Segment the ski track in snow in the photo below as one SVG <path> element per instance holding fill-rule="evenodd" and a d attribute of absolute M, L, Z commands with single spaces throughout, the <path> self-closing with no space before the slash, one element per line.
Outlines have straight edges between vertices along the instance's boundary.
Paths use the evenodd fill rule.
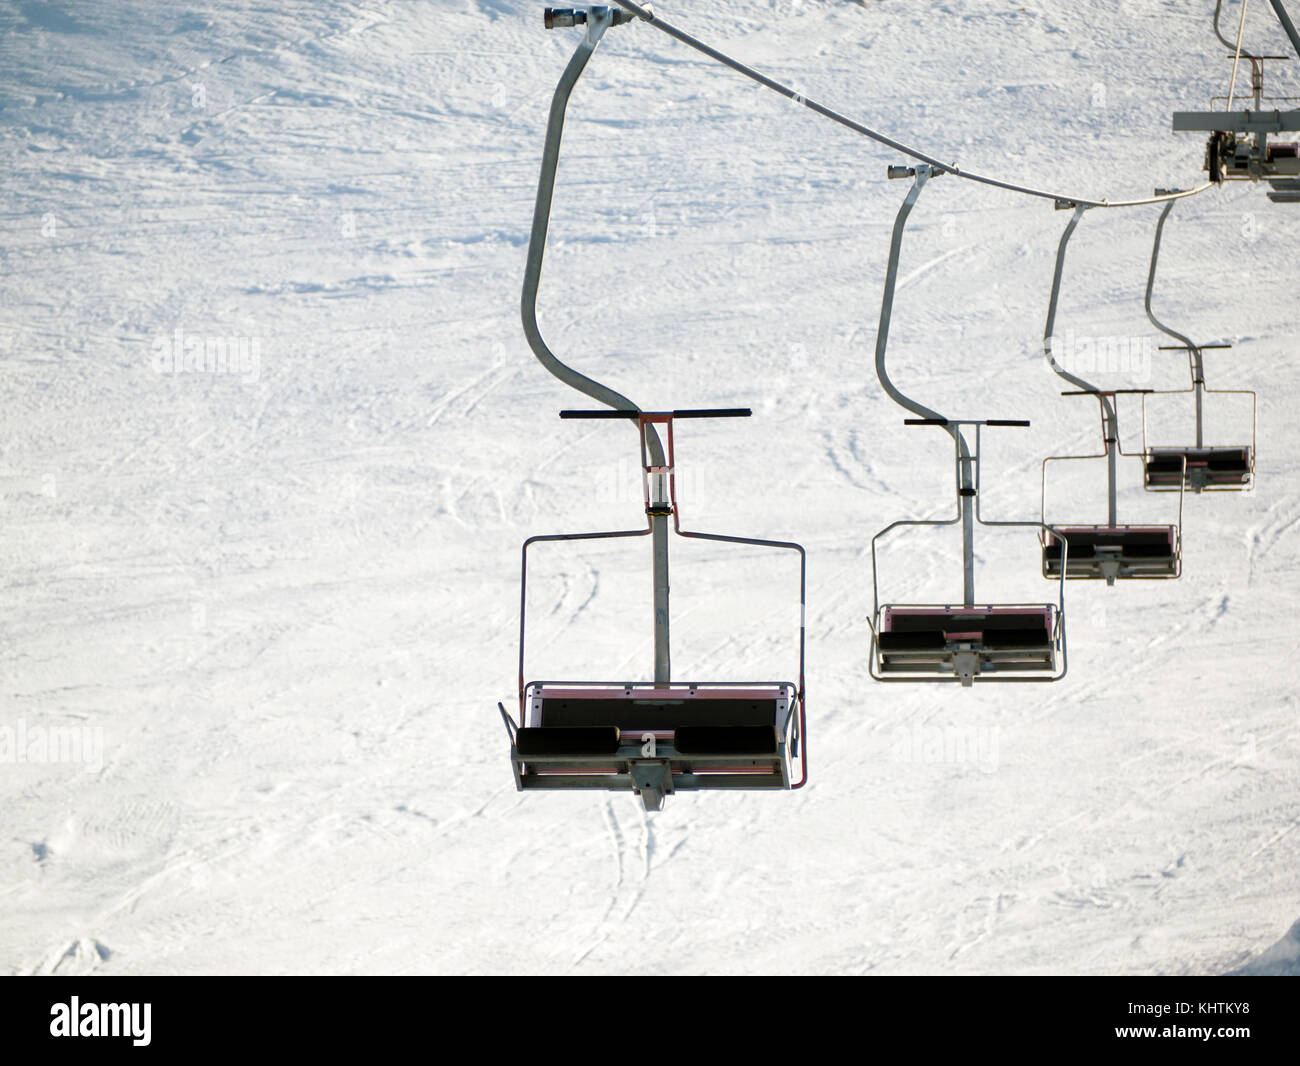
<path fill-rule="evenodd" d="M 516 311 L 548 100 L 577 35 L 540 29 L 540 5 L 508 0 L 187 6 L 127 0 L 59 9 L 34 3 L 0 13 L 0 141 L 8 193 L 0 221 L 0 506 L 5 520 L 0 727 L 83 727 L 102 740 L 102 761 L 6 763 L 0 783 L 0 968 L 14 974 L 502 972 L 657 973 L 1294 973 L 1297 963 L 1300 520 L 1294 247 L 1300 214 L 1239 183 L 1178 205 L 1166 233 L 1157 314 L 1197 338 L 1231 338 L 1235 352 L 1209 366 L 1213 386 L 1260 390 L 1256 490 L 1184 500 L 1184 580 L 1068 589 L 1071 670 L 1064 684 L 961 692 L 869 683 L 870 537 L 892 520 L 950 514 L 950 440 L 903 424 L 871 373 L 889 229 L 907 184 L 884 179 L 895 157 L 713 67 L 643 26 L 611 30 L 572 101 L 539 308 L 542 331 L 560 358 L 651 408 L 751 405 L 753 420 L 680 427 L 678 486 L 688 528 L 799 540 L 808 546 L 809 787 L 795 795 L 681 793 L 651 816 L 630 795 L 514 793 L 496 701 L 514 709 L 520 541 L 537 532 L 634 528 L 642 521 L 636 451 L 625 427 L 560 423 L 556 409 L 583 405 L 531 359 Z M 812 95 L 969 168 L 1080 194 L 1126 195 L 1197 178 L 1203 145 L 1168 132 L 1168 114 L 1222 91 L 1222 61 L 1205 12 L 1173 19 L 1158 3 L 1027 12 L 1018 6 L 812 3 L 772 12 L 738 0 L 708 0 L 669 17 Z M 1030 418 L 1032 427 L 987 434 L 985 505 L 993 518 L 1037 518 L 1042 455 L 1096 448 L 1097 418 L 1042 369 L 1041 325 L 1063 213 L 948 176 L 923 190 L 904 240 L 888 365 L 909 394 L 956 417 Z M 628 541 L 546 547 L 531 564 L 529 676 L 644 677 L 650 663 L 648 546 Z M 677 541 L 672 574 L 676 676 L 788 676 L 796 628 L 787 558 Z M 1155 338 L 1141 305 L 1155 211 L 1089 212 L 1072 243 L 1057 325 L 1082 337 Z M 943 602 L 960 586 L 953 544 L 905 531 L 882 550 L 881 595 Z M 1033 532 L 981 534 L 980 594 L 1043 597 Z M 254 373 L 158 373 L 154 355 L 175 334 L 258 341 Z M 1105 500 L 1084 476 L 1052 482 L 1048 514 L 1089 522 Z M 1143 375 L 1105 374 L 1104 387 L 1183 388 L 1186 370 L 1158 356 Z M 1169 504 L 1124 485 L 1127 521 L 1168 521 Z M 1249 433 L 1222 408 L 1215 433 Z M 901 93 L 882 71 L 919 73 Z M 1300 93 L 1285 70 L 1270 91 Z"/>

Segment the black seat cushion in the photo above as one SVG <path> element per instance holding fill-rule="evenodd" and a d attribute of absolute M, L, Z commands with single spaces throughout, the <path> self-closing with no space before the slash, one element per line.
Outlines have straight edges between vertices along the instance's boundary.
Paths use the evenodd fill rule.
<path fill-rule="evenodd" d="M 775 726 L 709 726 L 694 725 L 680 727 L 675 731 L 674 745 L 679 754 L 686 756 L 729 755 L 743 755 L 764 756 L 777 754 L 777 739 Z"/>
<path fill-rule="evenodd" d="M 1116 554 L 1145 558 L 1156 558 L 1172 555 L 1171 534 L 1165 530 L 1130 530 L 1099 527 L 1094 529 L 1067 529 L 1063 531 L 1069 545 L 1069 556 L 1071 560 L 1091 559 L 1101 554 Z M 1050 559 L 1059 558 L 1061 552 L 1060 541 L 1054 541 L 1045 547 L 1046 556 Z"/>
<path fill-rule="evenodd" d="M 1167 530 L 1150 531 L 1146 530 L 1129 530 L 1121 532 L 1116 541 L 1125 549 L 1137 547 L 1160 548 L 1168 549 L 1171 539 L 1171 533 Z"/>
<path fill-rule="evenodd" d="M 1069 557 L 1071 561 L 1093 558 L 1096 554 L 1096 549 L 1094 545 L 1088 544 L 1076 543 L 1075 538 L 1071 534 L 1069 548 Z M 1059 561 L 1062 554 L 1062 545 L 1060 541 L 1052 541 L 1044 546 L 1044 557 L 1049 560 Z"/>
<path fill-rule="evenodd" d="M 1167 538 L 1154 543 L 1137 543 L 1125 546 L 1122 554 L 1128 557 L 1147 559 L 1173 558 L 1174 554 L 1173 548 Z"/>
<path fill-rule="evenodd" d="M 992 629 L 983 634 L 982 643 L 987 649 L 1002 650 L 1036 649 L 1050 647 L 1051 643 L 1050 635 L 1045 627 L 1034 627 L 1030 628 L 1006 629 Z"/>
<path fill-rule="evenodd" d="M 1252 450 L 1248 447 L 1214 448 L 1161 449 L 1153 451 L 1146 464 L 1148 476 L 1159 476 L 1176 475 L 1181 471 L 1184 457 L 1189 471 L 1194 467 L 1201 466 L 1208 472 L 1228 475 L 1235 474 L 1249 474 Z"/>
<path fill-rule="evenodd" d="M 1209 458 L 1206 465 L 1210 471 L 1222 473 L 1239 473 L 1244 474 L 1249 473 L 1249 460 L 1247 456 L 1239 453 L 1234 455 L 1214 456 Z"/>
<path fill-rule="evenodd" d="M 1146 464 L 1146 472 L 1148 477 L 1163 476 L 1177 476 L 1182 473 L 1183 467 L 1182 459 L 1160 457 L 1149 459 Z"/>
<path fill-rule="evenodd" d="M 943 631 L 938 629 L 899 632 L 894 630 L 878 633 L 877 642 L 881 652 L 902 651 L 922 651 L 943 650 L 946 644 L 946 639 Z"/>
<path fill-rule="evenodd" d="M 619 751 L 619 729 L 611 727 L 525 727 L 517 730 L 515 741 L 516 749 L 521 756 L 612 755 Z"/>

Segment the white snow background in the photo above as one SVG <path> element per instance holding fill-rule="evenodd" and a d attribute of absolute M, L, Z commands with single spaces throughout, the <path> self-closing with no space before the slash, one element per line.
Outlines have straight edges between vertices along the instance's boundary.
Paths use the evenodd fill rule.
<path fill-rule="evenodd" d="M 1070 674 L 1062 685 L 957 687 L 876 685 L 867 678 L 871 534 L 891 521 L 951 507 L 950 443 L 885 399 L 870 368 L 889 230 L 907 184 L 884 179 L 899 156 L 772 95 L 643 25 L 611 29 L 572 100 L 540 309 L 556 354 L 650 408 L 752 405 L 753 419 L 679 426 L 680 500 L 688 528 L 802 540 L 808 547 L 809 786 L 792 794 L 679 794 L 649 817 L 631 794 L 515 793 L 497 703 L 514 695 L 520 541 L 534 533 L 636 526 L 641 520 L 635 434 L 621 423 L 561 423 L 558 408 L 592 406 L 541 370 L 523 340 L 517 308 L 547 105 L 581 30 L 545 32 L 533 0 L 6 3 L 0 4 L 0 452 L 2 725 L 12 738 L 75 727 L 80 759 L 11 758 L 0 766 L 0 967 L 10 973 L 1002 973 L 1177 974 L 1296 971 L 1300 904 L 1299 454 L 1296 283 L 1300 208 L 1269 203 L 1261 185 L 1230 184 L 1175 207 L 1156 284 L 1156 313 L 1200 341 L 1236 345 L 1207 355 L 1211 385 L 1259 389 L 1258 490 L 1186 500 L 1182 581 L 1069 587 Z M 1202 181 L 1203 138 L 1170 133 L 1170 114 L 1225 92 L 1230 65 L 1210 31 L 1210 0 L 1086 0 L 1076 3 L 676 0 L 659 13 L 814 97 L 963 166 L 1079 196 L 1125 198 Z M 1068 216 L 1043 202 L 945 177 L 926 187 L 907 232 L 889 354 L 899 386 L 953 416 L 1033 419 L 986 437 L 987 514 L 1036 518 L 1042 455 L 1096 449 L 1097 414 L 1044 369 L 1040 343 L 1055 247 Z M 640 542 L 539 551 L 530 604 L 530 676 L 640 680 L 650 670 L 649 548 Z M 675 541 L 675 676 L 701 681 L 794 675 L 795 570 L 784 556 Z M 1156 208 L 1088 212 L 1072 242 L 1058 322 L 1061 332 L 1162 343 L 1141 308 Z M 955 544 L 915 536 L 883 555 L 882 593 L 931 601 L 960 588 Z M 982 599 L 1046 598 L 1034 534 L 1019 529 L 979 540 Z M 249 358 L 239 373 L 159 372 L 174 334 L 241 341 Z M 1186 360 L 1157 352 L 1144 372 L 1100 375 L 1105 387 L 1182 387 Z M 1104 495 L 1097 479 L 1058 491 L 1058 520 L 1103 521 Z M 1166 522 L 1172 497 L 1141 494 L 1128 463 L 1121 519 Z M 1279 53 L 1287 42 L 1264 4 L 1247 17 L 1246 46 Z M 1242 410 L 1225 403 L 1210 418 L 1228 444 L 1250 431 Z M 1294 62 L 1271 70 L 1270 92 L 1300 94 Z"/>

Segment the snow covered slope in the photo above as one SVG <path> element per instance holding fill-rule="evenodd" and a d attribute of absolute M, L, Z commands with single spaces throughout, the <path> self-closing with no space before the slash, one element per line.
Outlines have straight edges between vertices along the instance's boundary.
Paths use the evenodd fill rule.
<path fill-rule="evenodd" d="M 1212 384 L 1260 389 L 1258 491 L 1187 500 L 1183 581 L 1070 589 L 1071 673 L 1064 684 L 960 690 L 873 685 L 866 676 L 870 535 L 890 521 L 947 507 L 949 445 L 933 430 L 906 429 L 870 373 L 888 230 L 904 189 L 884 176 L 896 156 L 732 75 L 643 25 L 611 30 L 573 100 L 540 309 L 555 351 L 648 407 L 753 405 L 752 420 L 681 430 L 682 506 L 693 528 L 804 540 L 809 549 L 810 785 L 799 794 L 678 796 L 649 818 L 631 796 L 515 794 L 496 702 L 514 692 L 519 544 L 528 534 L 638 523 L 635 440 L 624 425 L 561 423 L 554 413 L 577 400 L 533 361 L 518 326 L 518 295 L 548 99 L 578 31 L 547 33 L 532 0 L 25 3 L 0 6 L 2 670 L 0 797 L 0 964 L 7 972 L 535 972 L 1218 973 L 1246 967 L 1300 917 L 1300 625 L 1300 460 L 1296 210 L 1239 183 L 1180 204 L 1168 229 L 1155 302 L 1161 316 L 1196 339 L 1237 345 L 1208 357 Z M 1201 107 L 1228 79 L 1207 1 L 1091 0 L 1082 3 L 700 0 L 659 5 L 662 14 L 816 97 L 966 166 L 1084 196 L 1123 197 L 1200 180 L 1201 139 L 1168 133 L 1172 109 Z M 1094 445 L 1096 413 L 1060 392 L 1039 351 L 1052 259 L 1066 216 L 1040 202 L 946 178 L 927 187 L 908 230 L 890 352 L 899 385 L 953 415 L 1033 419 L 988 441 L 989 514 L 1034 517 L 1041 455 Z M 536 569 L 531 675 L 644 678 L 650 666 L 647 557 L 636 548 L 551 551 Z M 755 555 L 687 544 L 673 563 L 678 676 L 717 679 L 792 673 L 793 578 Z M 1080 337 L 1159 342 L 1141 307 L 1155 208 L 1088 213 L 1072 243 L 1058 326 Z M 894 595 L 943 599 L 959 587 L 954 546 L 917 540 L 885 556 Z M 980 588 L 991 598 L 1044 597 L 1031 533 L 981 540 Z M 1103 385 L 1175 388 L 1186 380 L 1177 354 L 1157 353 Z M 224 372 L 174 372 L 174 348 L 225 350 Z M 1101 521 L 1100 484 L 1056 498 L 1072 520 Z M 1285 47 L 1263 4 L 1248 19 L 1248 41 Z M 1129 492 L 1121 514 L 1154 521 L 1168 500 Z M 1291 70 L 1272 91 L 1300 93 Z"/>

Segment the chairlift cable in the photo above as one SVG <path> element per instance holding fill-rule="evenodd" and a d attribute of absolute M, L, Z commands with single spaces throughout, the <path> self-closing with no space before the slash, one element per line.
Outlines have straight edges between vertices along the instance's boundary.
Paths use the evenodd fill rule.
<path fill-rule="evenodd" d="M 979 183 L 1034 197 L 1094 207 L 1129 207 L 1156 203 L 1195 195 L 1213 186 L 1212 181 L 1190 189 L 1140 199 L 1111 201 L 1097 200 L 1025 186 L 960 168 L 957 164 L 944 162 L 847 116 L 809 97 L 714 48 L 659 17 L 648 5 L 642 5 L 630 0 L 614 0 L 624 9 L 642 21 L 742 75 L 840 125 L 941 171 Z"/>

